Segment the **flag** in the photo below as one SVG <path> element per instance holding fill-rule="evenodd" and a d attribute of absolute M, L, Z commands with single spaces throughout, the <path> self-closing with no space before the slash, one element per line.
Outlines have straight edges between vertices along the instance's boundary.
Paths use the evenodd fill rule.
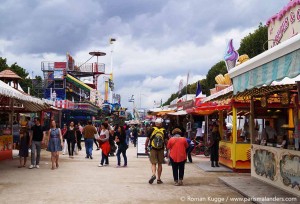
<path fill-rule="evenodd" d="M 198 97 L 202 92 L 202 88 L 200 83 L 198 80 L 197 84 L 196 97 Z"/>

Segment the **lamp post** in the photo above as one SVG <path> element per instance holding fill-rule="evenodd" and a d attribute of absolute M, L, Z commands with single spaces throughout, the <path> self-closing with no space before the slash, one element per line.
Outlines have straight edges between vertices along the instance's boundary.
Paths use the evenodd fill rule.
<path fill-rule="evenodd" d="M 116 42 L 116 39 L 114 38 L 110 38 L 109 42 L 111 46 L 111 57 L 110 61 L 111 60 L 110 64 L 111 78 L 112 84 L 113 82 L 113 54 L 114 42 Z M 113 88 L 111 88 L 111 103 L 113 103 Z"/>
<path fill-rule="evenodd" d="M 98 65 L 98 57 L 103 56 L 107 55 L 106 54 L 106 53 L 98 51 L 92 51 L 94 52 L 89 52 L 89 53 L 92 57 L 96 56 L 97 58 L 97 60 L 95 68 L 97 68 L 96 70 L 92 70 L 92 72 L 96 72 L 96 73 L 100 70 L 97 69 L 99 68 Z M 97 88 L 98 82 L 97 84 L 98 80 L 98 76 L 100 75 L 95 74 L 94 76 L 93 74 L 93 82 L 95 86 L 95 89 L 98 90 L 98 86 Z"/>
<path fill-rule="evenodd" d="M 142 98 L 141 96 L 147 96 L 147 95 L 140 93 L 140 110 L 142 110 L 142 104 L 141 106 L 142 103 L 141 97 Z M 142 116 L 144 119 L 145 115 L 145 109 L 143 109 L 143 116 Z"/>
<path fill-rule="evenodd" d="M 133 94 L 130 99 L 129 98 L 128 102 L 132 102 L 133 104 L 132 110 L 133 116 L 134 119 L 135 117 L 134 113 L 135 109 L 134 111 L 135 107 L 135 103 L 134 96 Z"/>

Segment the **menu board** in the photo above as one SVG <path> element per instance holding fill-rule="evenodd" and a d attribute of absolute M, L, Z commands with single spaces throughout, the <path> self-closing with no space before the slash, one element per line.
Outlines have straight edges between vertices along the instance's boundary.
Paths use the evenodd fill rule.
<path fill-rule="evenodd" d="M 145 153 L 145 144 L 147 137 L 138 137 L 137 140 L 137 158 L 140 154 L 140 156 L 146 156 L 149 154 Z"/>

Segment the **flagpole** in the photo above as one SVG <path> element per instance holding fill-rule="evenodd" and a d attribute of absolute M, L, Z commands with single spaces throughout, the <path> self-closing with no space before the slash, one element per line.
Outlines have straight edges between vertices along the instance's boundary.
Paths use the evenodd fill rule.
<path fill-rule="evenodd" d="M 189 71 L 187 77 L 186 91 L 186 101 L 187 101 L 188 87 L 189 73 Z"/>

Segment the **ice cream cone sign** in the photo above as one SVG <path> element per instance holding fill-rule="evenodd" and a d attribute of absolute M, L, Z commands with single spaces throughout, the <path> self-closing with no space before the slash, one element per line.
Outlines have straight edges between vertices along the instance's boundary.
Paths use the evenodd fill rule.
<path fill-rule="evenodd" d="M 233 41 L 231 38 L 228 44 L 227 49 L 225 54 L 224 59 L 228 72 L 231 71 L 229 70 L 236 66 L 236 63 L 239 56 L 238 52 L 234 50 L 233 44 L 232 41 Z"/>

